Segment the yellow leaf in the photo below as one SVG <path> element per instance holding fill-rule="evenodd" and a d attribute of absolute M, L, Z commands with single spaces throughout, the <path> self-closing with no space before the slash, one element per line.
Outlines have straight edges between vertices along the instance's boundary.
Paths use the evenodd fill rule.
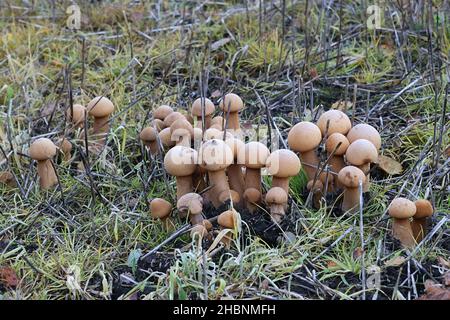
<path fill-rule="evenodd" d="M 397 257 L 391 259 L 386 262 L 385 261 L 385 266 L 388 267 L 397 267 L 403 264 L 406 260 L 405 258 L 401 256 L 397 256 Z"/>
<path fill-rule="evenodd" d="M 402 165 L 397 161 L 387 156 L 381 155 L 379 155 L 378 160 L 378 164 L 381 169 L 390 175 L 396 175 L 402 173 L 403 169 Z"/>

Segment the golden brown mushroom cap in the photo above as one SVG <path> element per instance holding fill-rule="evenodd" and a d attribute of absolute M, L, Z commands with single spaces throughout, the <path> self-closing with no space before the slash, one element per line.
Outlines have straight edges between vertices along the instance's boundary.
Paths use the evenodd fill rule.
<path fill-rule="evenodd" d="M 244 193 L 244 199 L 249 202 L 252 203 L 258 203 L 261 199 L 261 193 L 258 189 L 254 188 L 247 188 Z"/>
<path fill-rule="evenodd" d="M 415 212 L 414 218 L 420 219 L 423 218 L 429 217 L 433 215 L 434 210 L 432 205 L 431 202 L 425 199 L 419 199 L 414 202 L 416 207 L 416 214 Z"/>
<path fill-rule="evenodd" d="M 267 193 L 265 199 L 266 202 L 269 206 L 273 204 L 283 204 L 287 203 L 288 199 L 288 196 L 284 189 L 279 187 L 272 187 Z"/>
<path fill-rule="evenodd" d="M 102 118 L 108 116 L 114 112 L 114 106 L 112 102 L 107 98 L 103 96 L 93 98 L 89 103 L 88 102 L 87 109 L 90 115 L 96 118 Z"/>
<path fill-rule="evenodd" d="M 29 150 L 29 154 L 31 158 L 37 161 L 42 161 L 47 160 L 52 158 L 56 155 L 57 149 L 56 145 L 49 139 L 47 138 L 39 138 L 32 143 Z"/>
<path fill-rule="evenodd" d="M 240 200 L 240 196 L 236 191 L 229 189 L 231 190 L 225 190 L 221 192 L 218 198 L 218 199 L 221 203 L 225 203 L 225 201 L 230 200 L 234 203 L 238 203 Z"/>
<path fill-rule="evenodd" d="M 364 139 L 368 140 L 373 143 L 373 144 L 378 151 L 381 147 L 381 139 L 380 135 L 376 129 L 372 126 L 368 124 L 363 123 L 361 124 L 356 125 L 348 132 L 347 137 L 348 141 L 349 139 L 350 144 L 359 139 Z"/>
<path fill-rule="evenodd" d="M 412 217 L 416 212 L 416 208 L 415 203 L 405 198 L 400 197 L 393 199 L 388 209 L 390 217 L 401 219 L 406 219 Z"/>
<path fill-rule="evenodd" d="M 83 123 L 84 123 L 85 115 L 86 108 L 82 105 L 78 104 L 74 104 L 73 107 L 73 116 L 72 113 L 72 109 L 69 107 L 66 112 L 67 118 L 68 120 L 73 122 L 76 125 Z"/>
<path fill-rule="evenodd" d="M 229 146 L 232 151 L 233 151 L 234 159 L 237 159 L 238 154 L 240 149 L 243 148 L 245 148 L 245 143 L 239 139 L 234 137 L 226 137 L 225 143 Z"/>
<path fill-rule="evenodd" d="M 322 135 L 319 127 L 310 122 L 304 121 L 298 123 L 291 128 L 288 135 L 288 142 L 290 149 L 299 152 L 306 152 L 315 149 L 320 143 L 322 139 Z"/>
<path fill-rule="evenodd" d="M 333 151 L 339 143 L 341 143 L 339 147 L 336 150 L 334 154 L 335 155 L 337 156 L 345 154 L 346 151 L 350 143 L 349 142 L 347 138 L 343 134 L 339 133 L 336 132 L 328 136 L 326 143 L 326 149 L 328 153 L 334 152 Z"/>
<path fill-rule="evenodd" d="M 157 119 L 162 120 L 162 121 L 170 114 L 175 111 L 169 106 L 167 105 L 162 105 L 160 106 L 154 110 L 153 115 L 154 118 Z"/>
<path fill-rule="evenodd" d="M 164 199 L 159 198 L 155 198 L 151 200 L 150 205 L 150 212 L 152 217 L 162 219 L 167 218 L 170 214 L 172 209 L 172 205 L 167 201 Z"/>
<path fill-rule="evenodd" d="M 365 139 L 358 139 L 351 143 L 347 149 L 346 153 L 345 153 L 347 161 L 352 164 L 357 166 L 369 163 L 377 162 L 378 158 L 378 154 L 377 150 L 373 144 L 369 141 Z"/>
<path fill-rule="evenodd" d="M 203 116 L 202 115 L 202 105 L 204 105 L 205 112 L 205 116 L 208 116 L 214 113 L 215 109 L 214 103 L 209 99 L 207 98 L 199 98 L 194 101 L 192 105 L 191 112 L 192 116 L 199 117 Z"/>
<path fill-rule="evenodd" d="M 175 140 L 174 142 L 171 138 L 171 131 L 170 127 L 166 127 L 158 133 L 160 139 L 163 146 L 167 147 L 171 147 L 175 145 Z"/>
<path fill-rule="evenodd" d="M 170 175 L 175 176 L 187 176 L 192 175 L 195 171 L 197 163 L 197 153 L 194 149 L 182 146 L 175 146 L 168 151 L 165 156 L 164 161 L 164 165 L 166 170 Z"/>
<path fill-rule="evenodd" d="M 253 141 L 248 143 L 243 147 L 239 148 L 238 153 L 237 160 L 239 164 L 242 164 L 251 169 L 259 169 L 265 166 L 268 156 L 269 158 L 270 152 L 269 150 L 263 143 Z"/>
<path fill-rule="evenodd" d="M 341 111 L 333 109 L 325 112 L 320 116 L 317 122 L 317 126 L 320 128 L 322 135 L 325 135 L 327 123 L 329 119 L 329 125 L 327 133 L 328 136 L 334 133 L 340 133 L 345 135 L 351 128 L 351 122 L 347 115 Z"/>
<path fill-rule="evenodd" d="M 168 127 L 170 127 L 176 120 L 181 119 L 186 119 L 186 118 L 182 113 L 178 112 L 173 112 L 171 113 L 165 117 L 163 121 L 165 126 Z"/>
<path fill-rule="evenodd" d="M 244 108 L 244 104 L 241 98 L 236 94 L 232 93 L 227 93 L 224 97 L 219 103 L 219 108 L 223 111 L 228 112 L 228 108 L 230 108 L 230 112 L 237 112 L 243 109 Z"/>
<path fill-rule="evenodd" d="M 199 152 L 201 156 L 201 162 L 200 166 L 204 168 L 209 171 L 217 171 L 222 170 L 226 168 L 232 164 L 234 159 L 232 150 L 230 148 L 223 140 L 216 139 L 212 139 L 204 142 L 200 148 Z"/>
<path fill-rule="evenodd" d="M 200 194 L 194 193 L 188 193 L 182 196 L 181 196 L 177 202 L 177 208 L 180 212 L 194 214 L 192 215 L 200 214 L 202 213 L 203 207 L 203 199 Z"/>
<path fill-rule="evenodd" d="M 238 216 L 237 212 L 234 209 L 225 211 L 218 216 L 218 220 L 217 221 L 219 225 L 225 228 L 234 229 L 237 223 L 238 217 Z"/>
<path fill-rule="evenodd" d="M 284 178 L 295 176 L 298 174 L 301 168 L 301 163 L 298 157 L 295 153 L 290 150 L 286 149 L 280 149 L 275 151 L 270 154 L 266 161 L 266 166 L 270 175 L 273 175 L 277 177 Z"/>
<path fill-rule="evenodd" d="M 157 132 L 154 128 L 150 127 L 146 127 L 141 131 L 139 136 L 142 141 L 148 142 L 152 142 L 156 140 L 157 138 L 158 133 Z"/>
<path fill-rule="evenodd" d="M 353 188 L 355 188 L 359 186 L 359 180 L 361 180 L 363 184 L 364 183 L 366 179 L 366 177 L 363 171 L 356 167 L 352 166 L 347 166 L 345 167 L 339 171 L 338 175 L 338 179 L 340 183 L 346 187 Z"/>

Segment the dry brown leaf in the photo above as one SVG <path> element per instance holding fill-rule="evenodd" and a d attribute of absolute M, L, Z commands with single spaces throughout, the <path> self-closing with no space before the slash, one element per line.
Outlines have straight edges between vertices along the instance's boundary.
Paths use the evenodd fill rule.
<path fill-rule="evenodd" d="M 450 290 L 447 288 L 442 288 L 442 286 L 438 284 L 437 284 L 431 280 L 426 280 L 425 283 L 425 294 L 418 298 L 418 300 L 450 300 Z"/>
<path fill-rule="evenodd" d="M 438 257 L 437 260 L 440 265 L 445 268 L 450 269 L 450 262 L 442 257 Z"/>
<path fill-rule="evenodd" d="M 353 105 L 354 104 L 350 101 L 348 101 L 338 100 L 332 104 L 331 109 L 336 109 L 341 111 L 345 111 L 351 109 Z"/>
<path fill-rule="evenodd" d="M 16 274 L 14 270 L 9 267 L 0 267 L 0 283 L 7 287 L 11 287 L 13 288 L 17 286 L 18 284 L 18 279 Z"/>
<path fill-rule="evenodd" d="M 391 259 L 385 262 L 385 266 L 388 267 L 397 267 L 403 264 L 406 260 L 405 258 L 401 256 L 397 256 L 397 257 Z"/>
<path fill-rule="evenodd" d="M 397 161 L 387 156 L 381 155 L 379 155 L 378 160 L 378 164 L 381 169 L 390 175 L 397 175 L 401 173 L 402 173 L 403 169 L 402 165 Z"/>

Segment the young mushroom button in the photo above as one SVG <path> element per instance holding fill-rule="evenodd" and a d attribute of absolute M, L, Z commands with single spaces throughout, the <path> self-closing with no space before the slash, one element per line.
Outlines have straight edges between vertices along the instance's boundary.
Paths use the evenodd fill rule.
<path fill-rule="evenodd" d="M 167 201 L 165 199 L 159 198 L 155 198 L 151 200 L 150 205 L 150 213 L 152 217 L 156 219 L 160 219 L 166 231 L 171 231 L 169 230 L 173 229 L 174 225 L 170 218 L 170 214 L 172 209 L 172 205 Z"/>
<path fill-rule="evenodd" d="M 54 143 L 50 140 L 46 138 L 39 138 L 32 143 L 29 150 L 29 154 L 32 159 L 37 161 L 37 169 L 40 180 L 40 186 L 42 189 L 46 189 L 50 188 L 56 184 L 58 180 L 53 166 L 51 160 L 56 154 L 57 149 Z"/>
<path fill-rule="evenodd" d="M 310 122 L 305 122 L 298 123 L 291 128 L 288 135 L 288 143 L 291 150 L 295 151 L 300 153 L 301 162 L 308 176 L 308 180 L 312 180 L 314 178 L 319 160 L 316 153 L 316 149 L 319 145 L 322 139 L 322 135 L 319 127 L 314 124 Z"/>
<path fill-rule="evenodd" d="M 317 122 L 317 125 L 320 129 L 323 136 L 327 135 L 328 136 L 334 133 L 340 133 L 345 135 L 351 128 L 351 122 L 347 115 L 341 111 L 333 109 L 325 112 L 320 116 Z M 328 123 L 328 129 L 326 128 Z"/>
<path fill-rule="evenodd" d="M 90 115 L 94 117 L 93 134 L 106 134 L 109 130 L 109 117 L 114 111 L 114 106 L 112 102 L 108 98 L 101 96 L 102 97 L 97 97 L 91 100 L 88 104 L 87 109 Z"/>
<path fill-rule="evenodd" d="M 158 153 L 158 146 L 157 137 L 158 133 L 157 132 L 154 128 L 150 127 L 145 127 L 141 132 L 139 136 L 142 141 L 147 148 L 149 149 L 151 154 L 154 155 Z"/>
<path fill-rule="evenodd" d="M 349 132 L 348 131 L 347 138 L 351 144 L 352 143 L 357 140 L 360 139 L 365 139 L 373 143 L 373 144 L 378 151 L 381 147 L 381 138 L 379 132 L 373 127 L 371 125 L 362 123 L 363 124 L 359 124 L 355 125 Z"/>
<path fill-rule="evenodd" d="M 352 213 L 358 212 L 360 203 L 359 186 L 360 180 L 363 184 L 365 180 L 365 175 L 359 168 L 352 166 L 347 166 L 340 171 L 338 175 L 339 182 L 343 185 L 344 189 L 344 195 L 342 203 L 342 212 L 347 212 L 348 211 Z"/>
<path fill-rule="evenodd" d="M 191 115 L 197 120 L 197 124 L 196 127 L 203 128 L 202 115 L 204 109 L 204 121 L 205 125 L 204 129 L 206 129 L 210 127 L 211 126 L 211 122 L 212 116 L 215 110 L 215 107 L 213 103 L 210 99 L 206 98 L 198 98 L 193 102 L 191 110 Z"/>
<path fill-rule="evenodd" d="M 267 159 L 266 166 L 268 171 L 272 176 L 272 187 L 281 187 L 288 195 L 289 191 L 289 178 L 297 175 L 301 168 L 301 164 L 299 159 L 297 155 L 293 152 L 289 150 L 285 149 L 280 149 L 271 153 Z"/>
<path fill-rule="evenodd" d="M 287 205 L 288 195 L 284 189 L 279 187 L 272 187 L 267 193 L 265 199 L 266 203 L 270 208 L 270 213 L 273 220 L 278 223 L 281 221 L 285 214 L 285 208 Z"/>
<path fill-rule="evenodd" d="M 228 112 L 229 112 L 227 124 L 227 129 L 236 130 L 240 130 L 239 115 L 239 111 L 244 108 L 244 104 L 241 98 L 237 94 L 231 93 L 227 93 L 219 103 L 219 108 L 223 111 L 225 120 L 227 117 Z"/>
<path fill-rule="evenodd" d="M 153 117 L 156 119 L 164 121 L 165 118 L 174 111 L 173 110 L 170 106 L 164 105 L 160 105 L 153 113 Z"/>
<path fill-rule="evenodd" d="M 416 212 L 416 208 L 415 203 L 405 198 L 399 197 L 393 200 L 389 206 L 388 210 L 390 215 L 393 219 L 392 230 L 394 238 L 398 239 L 404 247 L 411 248 L 415 245 L 415 241 L 413 235 L 412 230 L 409 219 L 414 216 Z"/>
<path fill-rule="evenodd" d="M 199 194 L 195 193 L 187 193 L 181 197 L 177 202 L 177 208 L 179 211 L 180 217 L 185 218 L 188 214 L 191 224 L 193 225 L 197 224 L 201 224 L 203 220 L 202 214 L 203 206 L 203 198 Z"/>

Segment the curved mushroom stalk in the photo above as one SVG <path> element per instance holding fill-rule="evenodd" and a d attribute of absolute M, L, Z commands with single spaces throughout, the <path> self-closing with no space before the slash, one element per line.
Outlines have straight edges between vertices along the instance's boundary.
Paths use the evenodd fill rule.
<path fill-rule="evenodd" d="M 219 108 L 223 111 L 225 119 L 228 113 L 227 129 L 231 129 L 235 132 L 240 130 L 239 113 L 244 107 L 244 104 L 241 98 L 237 95 L 233 93 L 230 93 L 225 95 L 219 104 Z"/>
<path fill-rule="evenodd" d="M 177 203 L 177 208 L 179 212 L 181 218 L 188 216 L 192 225 L 201 224 L 204 220 L 202 215 L 203 207 L 203 198 L 199 194 L 195 193 L 187 193 L 180 198 Z"/>
<path fill-rule="evenodd" d="M 93 133 L 97 146 L 93 149 L 101 148 L 105 144 L 106 138 L 110 128 L 109 123 L 109 119 L 110 115 L 114 112 L 114 106 L 112 102 L 106 97 L 101 96 L 93 99 L 88 103 L 87 109 L 90 115 L 94 117 L 94 121 L 92 135 Z"/>

